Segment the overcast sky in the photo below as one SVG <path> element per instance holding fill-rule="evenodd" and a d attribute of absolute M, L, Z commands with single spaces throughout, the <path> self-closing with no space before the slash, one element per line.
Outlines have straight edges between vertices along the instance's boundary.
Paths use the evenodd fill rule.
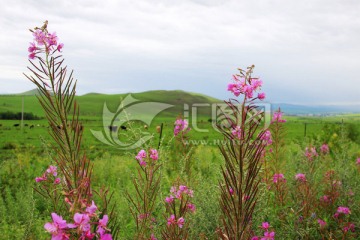
<path fill-rule="evenodd" d="M 255 64 L 255 75 L 260 77 L 264 83 L 264 89 L 270 102 L 333 104 L 360 104 L 360 0 L 314 0 L 292 1 L 287 0 L 257 1 L 196 0 L 168 1 L 123 0 L 119 1 L 82 0 L 72 1 L 18 0 L 6 1 L 1 0 L 0 13 L 0 93 L 18 93 L 35 88 L 21 73 L 26 72 L 28 43 L 32 41 L 32 36 L 28 29 L 37 26 L 41 26 L 44 20 L 49 20 L 48 30 L 57 32 L 60 40 L 65 45 L 63 52 L 68 67 L 75 70 L 75 75 L 78 80 L 78 94 L 92 92 L 113 93 L 136 92 L 159 89 L 179 89 L 207 94 L 222 99 L 227 98 L 231 95 L 226 92 L 226 87 L 237 67 L 244 67 Z"/>

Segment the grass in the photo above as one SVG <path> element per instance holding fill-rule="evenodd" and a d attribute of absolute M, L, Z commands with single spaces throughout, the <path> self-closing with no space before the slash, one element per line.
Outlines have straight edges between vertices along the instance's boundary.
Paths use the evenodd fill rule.
<path fill-rule="evenodd" d="M 44 223 L 50 220 L 46 213 L 50 211 L 47 204 L 41 201 L 39 197 L 31 188 L 35 185 L 34 178 L 42 173 L 50 163 L 49 162 L 51 151 L 46 119 L 42 120 L 27 120 L 23 123 L 29 125 L 22 128 L 12 126 L 20 121 L 10 120 L 0 120 L 0 212 L 2 239 L 44 239 L 48 237 L 43 228 Z M 360 154 L 359 135 L 350 135 L 360 130 L 360 113 L 328 117 L 302 117 L 286 116 L 286 153 L 284 157 L 286 175 L 292 192 L 296 186 L 293 176 L 300 171 L 306 171 L 303 153 L 306 146 L 319 145 L 325 142 L 329 143 L 331 152 L 326 161 L 322 161 L 317 168 L 316 181 L 320 182 L 324 173 L 329 167 L 337 171 L 341 177 L 344 187 L 343 192 L 354 191 L 355 195 L 353 200 L 352 218 L 353 222 L 360 222 L 359 196 L 360 188 L 357 171 L 354 161 Z M 133 221 L 130 215 L 124 190 L 134 191 L 131 181 L 135 173 L 136 163 L 134 159 L 137 150 L 123 151 L 98 141 L 89 130 L 103 130 L 102 122 L 100 118 L 104 101 L 108 102 L 109 109 L 114 111 L 120 102 L 121 95 L 88 94 L 78 97 L 81 108 L 81 119 L 84 124 L 84 148 L 94 165 L 93 183 L 95 190 L 106 184 L 114 193 L 115 207 L 121 226 L 121 239 L 132 239 L 135 230 Z M 207 120 L 211 117 L 202 112 L 197 122 L 199 128 L 210 130 L 204 133 L 191 130 L 190 135 L 191 139 L 201 141 L 194 145 L 192 160 L 192 173 L 194 173 L 191 187 L 196 191 L 194 201 L 198 210 L 191 220 L 190 239 L 198 239 L 200 234 L 204 234 L 210 239 L 216 239 L 215 230 L 219 223 L 218 195 L 219 197 L 218 181 L 221 177 L 220 170 L 223 160 L 217 147 L 210 143 L 215 139 L 222 139 Z M 155 127 L 163 123 L 164 129 L 160 158 L 162 169 L 161 199 L 168 194 L 169 188 L 175 179 L 182 175 L 183 165 L 172 142 L 173 124 L 176 116 L 183 112 L 182 101 L 188 100 L 189 104 L 201 101 L 215 101 L 204 96 L 195 96 L 179 92 L 171 92 L 172 98 L 167 98 L 160 92 L 156 92 L 159 100 L 178 105 L 170 111 L 156 117 L 147 130 L 143 129 L 143 123 L 134 122 L 128 131 L 120 131 L 120 139 L 126 139 L 127 135 L 131 135 L 131 130 L 140 129 L 154 135 L 149 146 L 157 146 L 160 137 Z M 280 211 L 289 212 L 288 218 L 280 220 L 276 218 L 278 209 L 269 204 L 271 193 L 262 184 L 261 201 L 255 210 L 254 225 L 259 224 L 263 221 L 269 221 L 275 227 L 277 239 L 298 239 L 304 232 L 291 230 L 298 219 L 288 210 L 296 207 L 290 204 Z M 0 96 L 0 111 L 17 111 L 21 106 L 21 96 Z M 34 113 L 39 116 L 44 116 L 35 96 L 24 96 L 26 111 Z M 163 204 L 160 200 L 157 204 L 158 230 L 166 223 L 162 212 Z M 133 95 L 144 101 L 149 101 L 154 92 Z M 309 220 L 308 232 L 312 233 L 317 230 L 315 221 Z M 323 194 L 324 188 L 319 184 L 317 199 Z M 344 197 L 339 204 L 347 204 L 348 200 Z"/>

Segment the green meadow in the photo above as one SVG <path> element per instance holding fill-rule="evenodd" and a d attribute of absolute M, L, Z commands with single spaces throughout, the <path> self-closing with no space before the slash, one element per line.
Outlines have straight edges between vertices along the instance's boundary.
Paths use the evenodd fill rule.
<path fill-rule="evenodd" d="M 2 95 L 0 99 L 0 112 L 20 112 L 24 101 L 24 110 L 44 119 L 36 120 L 24 120 L 22 127 L 20 120 L 0 120 L 0 215 L 2 239 L 49 239 L 49 234 L 45 232 L 43 225 L 50 220 L 47 214 L 50 210 L 48 203 L 42 201 L 33 189 L 35 184 L 34 178 L 41 175 L 50 163 L 52 151 L 48 125 L 37 99 L 35 95 Z M 346 188 L 343 192 L 351 190 L 356 195 L 351 201 L 352 214 L 351 218 L 353 222 L 360 223 L 360 194 L 359 174 L 355 161 L 360 155 L 360 114 L 348 114 L 324 117 L 285 116 L 285 152 L 284 156 L 286 175 L 291 188 L 295 186 L 293 176 L 304 167 L 304 149 L 309 146 L 319 146 L 324 143 L 329 143 L 330 155 L 319 165 L 315 179 L 321 181 L 325 169 L 330 166 L 337 171 Z M 124 196 L 124 192 L 135 193 L 131 181 L 136 171 L 136 162 L 134 158 L 139 148 L 127 151 L 105 144 L 94 137 L 91 131 L 110 131 L 101 121 L 105 101 L 110 111 L 115 112 L 126 94 L 107 95 L 94 93 L 76 97 L 80 107 L 80 119 L 84 126 L 83 148 L 94 165 L 93 182 L 95 190 L 105 185 L 114 193 L 115 208 L 120 225 L 120 239 L 132 239 L 135 233 L 134 222 L 129 212 L 128 203 Z M 203 107 L 195 118 L 190 116 L 189 121 L 196 123 L 197 127 L 205 132 L 197 131 L 193 129 L 189 132 L 189 137 L 192 141 L 191 173 L 192 187 L 195 191 L 194 201 L 198 209 L 192 217 L 190 225 L 190 239 L 199 239 L 199 235 L 205 235 L 209 239 L 216 239 L 215 231 L 219 224 L 218 200 L 219 196 L 218 181 L 221 177 L 220 170 L 223 160 L 217 145 L 223 137 L 213 128 L 211 109 Z M 157 115 L 146 130 L 141 121 L 125 122 L 126 130 L 119 129 L 117 134 L 120 140 L 131 140 L 135 131 L 153 136 L 145 147 L 156 147 L 160 144 L 160 159 L 162 166 L 161 198 L 166 196 L 173 181 L 184 175 L 184 166 L 175 146 L 173 136 L 173 126 L 177 116 L 184 114 L 184 103 L 190 106 L 197 103 L 206 104 L 221 103 L 220 100 L 201 95 L 179 91 L 151 91 L 132 95 L 141 101 L 159 102 L 175 105 Z M 306 231 L 312 236 L 318 236 L 316 232 L 316 219 L 310 220 L 307 229 L 293 230 L 292 226 L 297 220 L 290 213 L 285 223 L 277 218 L 273 207 L 261 200 L 255 211 L 254 225 L 268 220 L 274 228 L 279 239 L 315 239 L 307 237 Z M 156 226 L 160 229 L 165 223 L 161 211 L 163 202 L 160 198 L 156 206 L 159 222 Z M 263 189 L 260 193 L 260 199 L 266 199 L 267 191 Z M 161 139 L 157 127 L 162 125 L 163 129 Z M 323 187 L 319 187 L 318 198 L 322 195 Z M 345 205 L 350 202 L 344 198 L 340 203 Z M 283 208 L 290 209 L 294 206 L 288 205 Z"/>

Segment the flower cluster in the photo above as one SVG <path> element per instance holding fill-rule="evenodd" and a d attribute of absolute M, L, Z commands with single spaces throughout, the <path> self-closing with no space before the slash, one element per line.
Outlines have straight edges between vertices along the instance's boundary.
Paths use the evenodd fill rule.
<path fill-rule="evenodd" d="M 287 120 L 283 119 L 282 118 L 283 113 L 280 111 L 280 108 L 278 111 L 274 112 L 273 117 L 271 123 L 277 122 L 280 123 L 285 123 L 286 121 Z"/>
<path fill-rule="evenodd" d="M 356 164 L 360 166 L 360 158 L 357 158 L 356 163 Z"/>
<path fill-rule="evenodd" d="M 349 208 L 347 207 L 339 206 L 336 213 L 335 212 L 336 217 L 340 215 L 340 214 L 349 215 L 351 212 Z"/>
<path fill-rule="evenodd" d="M 175 124 L 174 129 L 174 136 L 176 136 L 181 132 L 185 133 L 185 134 L 191 129 L 188 126 L 188 121 L 185 119 L 179 118 L 175 121 L 174 126 Z"/>
<path fill-rule="evenodd" d="M 50 165 L 48 168 L 41 177 L 36 177 L 35 180 L 36 182 L 49 181 L 54 183 L 55 184 L 59 184 L 61 181 L 61 179 L 57 177 L 57 167 L 55 166 Z"/>
<path fill-rule="evenodd" d="M 176 219 L 174 214 L 172 214 L 167 220 L 167 224 L 168 226 L 173 225 L 178 225 L 179 228 L 182 228 L 185 222 L 185 219 L 182 217 L 181 217 L 177 219 Z"/>
<path fill-rule="evenodd" d="M 326 225 L 327 224 L 324 220 L 320 219 L 317 220 L 317 221 L 320 227 L 320 229 L 323 229 Z"/>
<path fill-rule="evenodd" d="M 261 140 L 267 145 L 271 145 L 273 142 L 270 130 L 266 130 L 261 137 Z"/>
<path fill-rule="evenodd" d="M 58 43 L 58 38 L 55 32 L 53 33 L 48 33 L 47 30 L 38 29 L 34 31 L 33 30 L 34 42 L 30 43 L 30 46 L 28 47 L 29 57 L 30 59 L 34 59 L 38 53 L 45 52 L 47 55 L 51 52 L 59 51 L 60 52 L 64 45 L 63 43 Z"/>
<path fill-rule="evenodd" d="M 320 152 L 325 155 L 326 154 L 328 154 L 330 150 L 329 151 L 329 146 L 327 144 L 323 144 L 320 148 Z"/>
<path fill-rule="evenodd" d="M 310 161 L 313 161 L 316 156 L 317 158 L 318 154 L 315 147 L 306 147 L 305 152 L 305 154 L 304 154 L 306 158 Z"/>
<path fill-rule="evenodd" d="M 176 225 L 180 228 L 182 228 L 185 222 L 185 214 L 188 212 L 193 213 L 197 210 L 196 209 L 195 205 L 191 202 L 189 198 L 193 198 L 193 190 L 184 185 L 180 185 L 179 187 L 173 186 L 171 187 L 170 192 L 170 196 L 166 197 L 165 201 L 168 205 L 169 206 L 174 206 L 167 209 L 175 209 L 176 202 L 180 203 L 179 204 L 179 212 L 178 214 L 174 213 L 167 219 L 167 225 L 169 226 Z M 177 215 L 181 216 L 177 219 L 176 217 Z"/>
<path fill-rule="evenodd" d="M 262 83 L 261 79 L 255 78 L 249 78 L 248 80 L 244 78 L 240 78 L 238 75 L 233 75 L 233 78 L 234 82 L 228 84 L 228 88 L 227 90 L 231 92 L 237 97 L 241 94 L 244 94 L 246 98 L 250 99 L 255 97 L 254 96 L 254 92 L 255 92 L 261 89 Z M 257 97 L 260 101 L 261 100 L 265 99 L 265 93 L 261 92 L 263 93 L 258 93 Z"/>
<path fill-rule="evenodd" d="M 231 132 L 233 137 L 238 139 L 242 139 L 241 138 L 242 131 L 240 126 L 236 126 Z"/>
<path fill-rule="evenodd" d="M 284 176 L 284 174 L 280 173 L 276 173 L 278 174 L 274 174 L 273 178 L 273 182 L 275 183 L 286 182 L 286 180 Z"/>
<path fill-rule="evenodd" d="M 275 232 L 270 230 L 270 224 L 267 222 L 263 222 L 261 226 L 259 227 L 264 231 L 263 236 L 254 236 L 250 239 L 253 240 L 274 240 L 275 238 Z"/>
<path fill-rule="evenodd" d="M 86 208 L 85 213 L 75 213 L 73 219 L 75 223 L 68 223 L 60 216 L 55 213 L 51 214 L 52 218 L 52 222 L 49 222 L 44 225 L 45 230 L 52 235 L 52 240 L 66 240 L 75 235 L 79 236 L 79 239 L 95 239 L 93 238 L 104 240 L 112 240 L 112 236 L 109 232 L 111 231 L 107 228 L 108 218 L 107 214 L 102 216 L 104 217 L 100 218 L 97 212 L 98 208 L 93 201 L 92 204 Z M 92 232 L 91 229 L 92 229 L 91 225 L 97 226 L 96 228 L 96 232 Z"/>
<path fill-rule="evenodd" d="M 171 193 L 169 197 L 166 197 L 165 201 L 168 203 L 171 203 L 175 200 L 173 199 L 177 199 L 181 200 L 184 196 L 188 196 L 192 198 L 193 196 L 193 190 L 189 189 L 188 187 L 184 185 L 181 185 L 177 188 L 176 186 L 172 186 L 170 190 L 170 194 Z"/>
<path fill-rule="evenodd" d="M 301 173 L 299 173 L 295 175 L 295 179 L 299 182 L 306 182 L 306 178 L 305 174 Z"/>
<path fill-rule="evenodd" d="M 138 162 L 140 166 L 145 167 L 147 164 L 147 160 L 146 162 L 147 156 L 147 154 L 145 150 L 140 150 L 135 158 Z M 150 149 L 149 152 L 149 158 L 154 162 L 158 160 L 158 153 L 156 149 Z"/>

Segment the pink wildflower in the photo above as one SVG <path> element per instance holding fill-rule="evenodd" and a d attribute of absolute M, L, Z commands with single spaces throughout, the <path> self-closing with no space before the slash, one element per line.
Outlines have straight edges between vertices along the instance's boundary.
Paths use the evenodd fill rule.
<path fill-rule="evenodd" d="M 54 184 L 60 184 L 61 180 L 60 178 L 56 178 L 54 181 Z"/>
<path fill-rule="evenodd" d="M 232 83 L 228 84 L 228 89 L 226 90 L 231 91 L 237 98 L 241 93 L 241 91 L 239 85 L 235 83 Z"/>
<path fill-rule="evenodd" d="M 359 157 L 356 161 L 356 164 L 359 165 L 360 165 L 360 159 Z"/>
<path fill-rule="evenodd" d="M 93 239 L 95 236 L 96 235 L 89 230 L 85 232 L 84 231 L 80 239 Z"/>
<path fill-rule="evenodd" d="M 41 30 L 40 29 L 36 30 L 34 33 L 33 31 L 34 40 L 36 41 L 38 45 L 44 45 L 45 43 L 46 36 L 44 32 Z"/>
<path fill-rule="evenodd" d="M 185 220 L 183 217 L 181 217 L 177 220 L 177 224 L 179 228 L 182 228 L 184 224 Z"/>
<path fill-rule="evenodd" d="M 229 191 L 230 195 L 234 195 L 234 191 L 230 186 Z"/>
<path fill-rule="evenodd" d="M 194 213 L 196 209 L 195 205 L 191 203 L 189 203 L 187 204 L 187 208 L 188 208 L 190 212 Z"/>
<path fill-rule="evenodd" d="M 309 161 L 313 161 L 316 156 L 317 158 L 318 154 L 315 147 L 309 147 L 311 148 L 306 147 L 305 152 L 305 156 Z"/>
<path fill-rule="evenodd" d="M 95 214 L 95 213 L 98 209 L 93 200 L 92 203 L 92 204 L 86 208 L 86 212 L 91 215 Z"/>
<path fill-rule="evenodd" d="M 51 174 L 56 177 L 57 175 L 57 167 L 55 166 L 50 165 L 48 169 L 47 168 L 46 173 Z"/>
<path fill-rule="evenodd" d="M 157 160 L 158 160 L 158 153 L 156 149 L 150 149 L 150 158 L 154 160 L 154 161 Z"/>
<path fill-rule="evenodd" d="M 36 53 L 34 52 L 32 53 L 31 53 L 28 55 L 29 59 L 34 59 L 36 57 Z"/>
<path fill-rule="evenodd" d="M 89 224 L 90 219 L 88 215 L 87 214 L 75 213 L 74 218 L 74 222 L 76 222 L 72 225 L 70 226 L 76 227 L 82 232 L 86 232 L 90 230 L 90 222 Z"/>
<path fill-rule="evenodd" d="M 265 232 L 264 235 L 265 236 L 260 239 L 262 240 L 274 240 L 275 234 L 275 232 Z"/>
<path fill-rule="evenodd" d="M 258 99 L 260 100 L 264 100 L 266 96 L 265 93 L 258 93 Z"/>
<path fill-rule="evenodd" d="M 150 239 L 151 240 L 158 240 L 152 232 Z"/>
<path fill-rule="evenodd" d="M 234 137 L 238 139 L 241 139 L 242 131 L 240 126 L 236 126 L 231 132 Z"/>
<path fill-rule="evenodd" d="M 253 86 L 245 85 L 243 88 L 243 90 L 245 94 L 246 97 L 249 98 L 253 98 L 253 94 L 254 90 Z"/>
<path fill-rule="evenodd" d="M 344 226 L 343 229 L 344 232 L 349 232 L 347 231 L 355 232 L 355 225 L 352 223 L 346 223 L 348 224 Z"/>
<path fill-rule="evenodd" d="M 45 230 L 50 233 L 51 233 L 52 237 L 52 239 L 67 239 L 63 237 L 67 235 L 62 231 L 68 228 L 72 228 L 67 224 L 66 225 L 66 220 L 63 220 L 63 218 L 55 213 L 52 213 L 51 215 L 53 222 L 51 223 L 46 223 L 44 226 Z"/>
<path fill-rule="evenodd" d="M 47 180 L 47 176 L 46 178 L 45 174 L 41 177 L 36 177 L 35 180 L 37 182 L 46 181 Z"/>
<path fill-rule="evenodd" d="M 184 192 L 186 192 L 188 190 L 187 186 L 184 185 L 180 185 L 179 187 L 179 191 Z"/>
<path fill-rule="evenodd" d="M 145 157 L 146 159 L 146 155 L 147 155 L 145 150 L 140 150 L 136 157 L 135 158 L 140 161 L 144 159 Z"/>
<path fill-rule="evenodd" d="M 329 196 L 325 195 L 321 197 L 320 196 L 320 201 L 327 203 L 331 200 L 330 199 Z"/>
<path fill-rule="evenodd" d="M 324 220 L 320 219 L 317 220 L 317 221 L 320 226 L 320 228 L 324 228 L 326 226 L 326 222 Z"/>
<path fill-rule="evenodd" d="M 254 236 L 250 239 L 253 240 L 259 240 L 261 239 L 257 236 Z"/>
<path fill-rule="evenodd" d="M 329 152 L 329 146 L 327 144 L 323 144 L 320 148 L 320 152 L 323 154 L 328 154 Z"/>
<path fill-rule="evenodd" d="M 64 46 L 63 42 L 62 44 L 61 42 L 59 45 L 58 43 L 57 49 L 60 53 L 61 51 Z"/>
<path fill-rule="evenodd" d="M 350 214 L 351 212 L 349 208 L 348 207 L 344 207 L 340 206 L 339 208 L 338 206 L 337 213 L 341 214 L 339 213 L 346 215 Z"/>
<path fill-rule="evenodd" d="M 280 110 L 280 108 L 278 111 L 274 112 L 273 117 L 271 122 L 273 123 L 276 122 L 282 123 L 286 122 L 286 120 L 281 118 L 283 117 L 282 116 L 283 114 Z"/>
<path fill-rule="evenodd" d="M 185 119 L 180 119 L 180 118 L 176 120 L 174 124 L 175 124 L 174 131 L 174 136 L 177 136 L 180 132 L 184 132 L 185 133 L 190 130 L 188 127 L 188 121 Z"/>
<path fill-rule="evenodd" d="M 99 219 L 97 230 L 97 233 L 101 236 L 107 235 L 105 233 L 107 229 L 106 226 L 107 228 L 108 219 L 108 215 L 104 215 L 102 219 Z M 105 239 L 111 239 L 111 235 L 109 236 L 105 236 L 104 240 Z M 102 237 L 101 239 L 103 239 Z"/>
<path fill-rule="evenodd" d="M 268 222 L 263 222 L 261 228 L 267 231 L 269 229 L 270 225 Z"/>
<path fill-rule="evenodd" d="M 273 182 L 275 183 L 282 182 L 286 182 L 286 179 L 285 179 L 283 174 L 281 173 L 277 173 L 279 174 L 274 174 L 273 178 Z"/>
<path fill-rule="evenodd" d="M 29 45 L 28 50 L 29 53 L 33 53 L 36 52 L 37 48 L 35 44 L 36 43 L 30 43 L 30 47 Z"/>
<path fill-rule="evenodd" d="M 261 137 L 261 140 L 265 142 L 264 143 L 267 145 L 271 145 L 272 144 L 272 140 L 271 133 L 269 130 L 266 130 Z"/>
<path fill-rule="evenodd" d="M 175 215 L 171 215 L 167 220 L 167 224 L 168 226 L 173 225 L 175 225 L 176 224 Z"/>
<path fill-rule="evenodd" d="M 251 85 L 254 90 L 255 91 L 259 90 L 261 88 L 262 84 L 262 80 L 261 80 L 257 78 L 251 78 Z"/>
<path fill-rule="evenodd" d="M 166 202 L 169 204 L 173 202 L 174 201 L 174 197 L 172 196 L 168 197 L 166 197 L 165 199 L 165 203 Z"/>
<path fill-rule="evenodd" d="M 52 33 L 48 33 L 45 40 L 49 47 L 56 45 L 57 45 L 57 40 L 58 36 L 57 38 L 55 31 L 54 33 L 50 34 Z"/>
<path fill-rule="evenodd" d="M 104 235 L 100 235 L 100 240 L 112 240 L 112 235 L 110 234 L 102 234 Z"/>
<path fill-rule="evenodd" d="M 305 174 L 301 173 L 299 173 L 295 175 L 295 179 L 300 182 L 306 182 L 306 178 Z"/>

